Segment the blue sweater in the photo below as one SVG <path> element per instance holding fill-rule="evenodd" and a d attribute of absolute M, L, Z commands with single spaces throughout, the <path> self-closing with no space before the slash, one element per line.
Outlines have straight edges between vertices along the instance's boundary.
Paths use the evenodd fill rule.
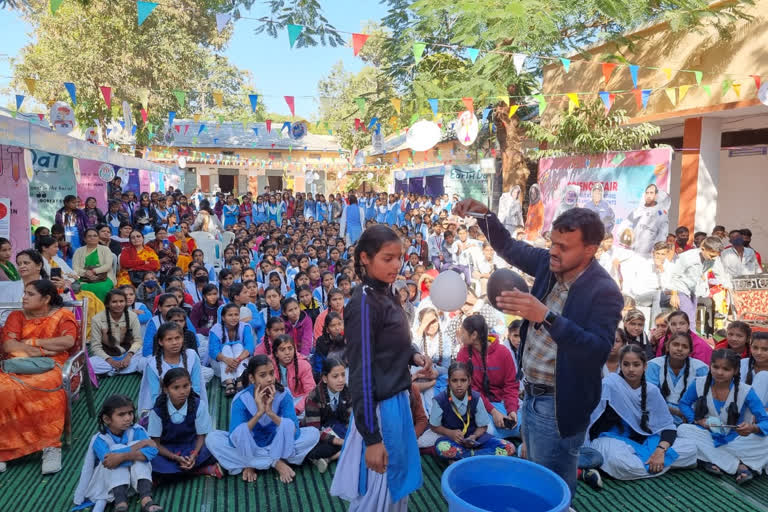
<path fill-rule="evenodd" d="M 620 320 L 623 300 L 620 290 L 608 273 L 594 259 L 578 279 L 572 284 L 562 313 L 548 331 L 557 344 L 557 355 L 555 373 L 555 406 L 558 431 L 563 438 L 584 433 L 588 427 L 591 413 L 599 402 L 601 394 L 601 371 L 614 342 L 615 331 Z M 535 248 L 527 243 L 513 239 L 494 214 L 489 214 L 486 220 L 480 219 L 478 225 L 484 233 L 498 255 L 510 264 L 535 277 L 531 293 L 543 303 L 556 282 L 555 274 L 549 269 L 549 250 Z M 524 350 L 529 322 L 524 320 L 520 329 L 521 342 L 518 379 L 522 374 Z"/>

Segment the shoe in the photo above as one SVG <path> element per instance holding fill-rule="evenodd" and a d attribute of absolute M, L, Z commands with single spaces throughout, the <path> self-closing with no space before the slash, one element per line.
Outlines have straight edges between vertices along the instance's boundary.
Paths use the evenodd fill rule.
<path fill-rule="evenodd" d="M 594 469 L 585 470 L 582 474 L 582 480 L 586 483 L 592 488 L 596 490 L 601 489 L 603 485 L 601 476 L 598 470 Z"/>
<path fill-rule="evenodd" d="M 61 458 L 62 453 L 61 448 L 56 448 L 51 447 L 43 449 L 42 460 L 42 474 L 53 474 L 58 472 L 62 469 Z"/>
<path fill-rule="evenodd" d="M 7 469 L 7 465 L 6 462 L 0 462 L 0 473 L 4 473 Z"/>
<path fill-rule="evenodd" d="M 324 459 L 320 458 L 322 459 L 317 459 L 312 461 L 318 470 L 319 473 L 322 474 L 326 472 L 328 468 L 328 463 L 327 459 Z"/>

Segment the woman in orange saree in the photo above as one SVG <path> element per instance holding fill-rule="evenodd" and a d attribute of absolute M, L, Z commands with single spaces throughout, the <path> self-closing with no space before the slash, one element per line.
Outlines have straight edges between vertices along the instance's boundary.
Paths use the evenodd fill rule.
<path fill-rule="evenodd" d="M 61 468 L 61 439 L 64 428 L 67 400 L 65 390 L 43 391 L 57 389 L 62 383 L 61 367 L 57 366 L 47 372 L 36 374 L 18 375 L 0 372 L 0 454 L 0 472 L 5 471 L 6 462 L 43 450 L 42 473 L 47 474 L 58 472 Z M 61 308 L 62 301 L 54 284 L 47 280 L 37 280 L 26 285 L 22 301 L 23 311 L 14 311 L 8 317 L 3 332 L 2 354 L 5 359 L 13 359 L 45 356 L 53 359 L 59 365 L 63 365 L 67 360 L 77 337 L 77 325 L 74 314 L 69 310 Z"/>
<path fill-rule="evenodd" d="M 119 261 L 121 270 L 118 275 L 118 286 L 129 284 L 137 286 L 143 281 L 143 273 L 147 271 L 157 272 L 160 268 L 160 261 L 156 252 L 144 244 L 144 236 L 140 231 L 134 230 L 129 236 L 130 246 L 124 249 L 121 254 Z M 132 282 L 130 272 L 137 272 L 136 277 L 138 282 Z M 142 278 L 138 280 L 139 272 Z"/>

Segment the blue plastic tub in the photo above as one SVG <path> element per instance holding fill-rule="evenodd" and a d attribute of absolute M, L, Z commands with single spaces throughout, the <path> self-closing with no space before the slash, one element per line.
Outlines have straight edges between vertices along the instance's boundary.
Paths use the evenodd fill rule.
<path fill-rule="evenodd" d="M 565 481 L 549 469 L 529 461 L 514 457 L 492 456 L 477 456 L 462 460 L 449 466 L 443 474 L 441 484 L 443 494 L 449 505 L 449 512 L 564 512 L 568 511 L 571 498 L 570 491 Z"/>

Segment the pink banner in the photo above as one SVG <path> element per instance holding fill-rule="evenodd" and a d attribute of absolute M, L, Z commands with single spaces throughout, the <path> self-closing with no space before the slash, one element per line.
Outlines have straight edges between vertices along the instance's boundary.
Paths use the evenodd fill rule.
<path fill-rule="evenodd" d="M 79 160 L 80 178 L 77 184 L 77 192 L 83 203 L 83 205 L 88 197 L 95 197 L 98 207 L 103 212 L 107 212 L 107 183 L 100 177 L 100 173 L 105 178 L 113 177 L 116 169 L 110 164 L 94 160 L 84 160 Z"/>
<path fill-rule="evenodd" d="M 144 192 L 151 193 L 150 185 L 151 181 L 150 172 L 146 170 L 139 169 L 139 182 L 140 190 L 143 194 Z"/>
<path fill-rule="evenodd" d="M 24 157 L 24 149 L 16 146 L 0 145 L 0 198 L 10 198 L 10 212 L 0 211 L 0 224 L 4 220 L 3 216 L 10 215 L 10 238 L 13 253 L 12 260 L 15 260 L 15 254 L 31 246 L 30 218 L 29 205 L 29 190 Z M 6 209 L 0 206 L 0 210 Z"/>

